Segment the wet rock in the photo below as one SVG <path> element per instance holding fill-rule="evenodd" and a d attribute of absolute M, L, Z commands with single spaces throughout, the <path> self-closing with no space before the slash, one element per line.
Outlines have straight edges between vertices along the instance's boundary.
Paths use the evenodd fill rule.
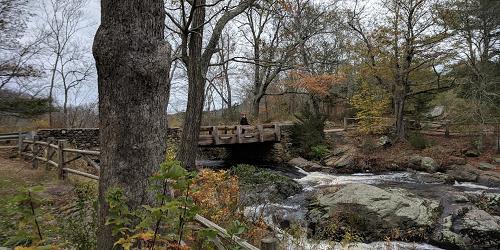
<path fill-rule="evenodd" d="M 484 192 L 480 193 L 476 192 L 467 192 L 465 194 L 472 204 L 475 204 L 477 207 L 486 211 L 492 215 L 500 216 L 500 193 L 488 193 Z"/>
<path fill-rule="evenodd" d="M 477 183 L 483 185 L 490 187 L 500 187 L 500 174 L 499 172 L 489 171 L 481 171 L 477 179 Z"/>
<path fill-rule="evenodd" d="M 426 227 L 430 227 L 434 222 L 439 203 L 435 201 L 418 197 L 404 190 L 398 189 L 391 189 L 385 190 L 374 186 L 363 184 L 349 184 L 336 192 L 320 194 L 316 197 L 315 201 L 311 203 L 307 216 L 309 220 L 313 235 L 320 238 L 334 237 L 329 235 L 327 229 L 334 220 L 338 227 L 349 227 L 354 231 L 368 237 L 364 240 L 376 240 L 381 238 L 392 230 L 398 228 L 404 233 L 422 229 Z"/>
<path fill-rule="evenodd" d="M 500 225 L 494 215 L 486 211 L 493 211 L 490 206 L 485 205 L 490 201 L 494 204 L 497 194 L 491 194 L 469 193 L 463 193 L 455 192 L 445 192 L 442 196 L 440 203 L 443 211 L 432 233 L 431 238 L 434 244 L 449 249 L 496 249 L 500 242 Z"/>
<path fill-rule="evenodd" d="M 471 166 L 469 165 L 455 165 L 450 167 L 450 169 L 446 171 L 446 174 L 452 178 L 456 181 L 463 182 L 474 182 L 478 179 L 478 175 L 479 175 L 478 171 Z"/>
<path fill-rule="evenodd" d="M 322 171 L 325 167 L 316 163 L 312 162 L 300 157 L 299 157 L 291 159 L 288 163 L 288 165 L 292 167 L 298 167 L 306 171 L 311 172 Z"/>
<path fill-rule="evenodd" d="M 453 183 L 454 179 L 447 175 L 448 174 L 440 173 L 433 173 L 417 172 L 412 173 L 415 177 L 415 179 L 422 183 L 433 184 L 448 184 Z"/>
<path fill-rule="evenodd" d="M 465 249 L 468 244 L 464 238 L 459 234 L 452 231 L 453 222 L 452 219 L 452 215 L 445 217 L 439 220 L 441 224 L 439 229 L 435 230 L 431 237 L 432 241 L 433 241 L 439 245 L 448 247 L 451 249 L 456 248 Z"/>
<path fill-rule="evenodd" d="M 478 168 L 482 170 L 492 170 L 496 169 L 496 166 L 495 165 L 483 162 L 482 162 L 478 164 L 480 165 L 479 166 Z"/>

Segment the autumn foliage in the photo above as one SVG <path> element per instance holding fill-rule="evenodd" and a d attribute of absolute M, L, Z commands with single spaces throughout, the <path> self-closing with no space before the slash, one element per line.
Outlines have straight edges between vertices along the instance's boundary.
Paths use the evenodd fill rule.
<path fill-rule="evenodd" d="M 363 82 L 356 94 L 352 96 L 350 102 L 357 111 L 355 116 L 360 120 L 358 121 L 359 127 L 359 132 L 366 134 L 374 134 L 383 133 L 391 124 L 389 120 L 382 117 L 390 109 L 390 97 L 386 91 L 378 86 Z"/>
<path fill-rule="evenodd" d="M 293 71 L 289 73 L 290 82 L 290 86 L 300 89 L 304 89 L 309 93 L 324 97 L 328 95 L 331 88 L 335 85 L 339 84 L 345 80 L 345 76 L 341 74 L 312 74 L 307 72 L 301 71 Z"/>
<path fill-rule="evenodd" d="M 225 225 L 232 221 L 237 212 L 239 201 L 239 189 L 237 177 L 231 175 L 224 171 L 201 170 L 198 174 L 194 181 L 192 197 L 194 201 L 201 209 L 200 214 L 220 225 Z"/>

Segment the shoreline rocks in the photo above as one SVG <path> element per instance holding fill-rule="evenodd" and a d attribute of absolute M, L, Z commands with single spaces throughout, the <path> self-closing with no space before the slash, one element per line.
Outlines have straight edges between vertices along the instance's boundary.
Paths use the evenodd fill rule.
<path fill-rule="evenodd" d="M 395 240 L 402 239 L 420 242 L 428 242 L 434 245 L 448 249 L 496 249 L 500 244 L 500 194 L 494 193 L 481 193 L 453 191 L 449 189 L 436 189 L 441 199 L 425 198 L 403 189 L 397 188 L 381 188 L 365 184 L 348 184 L 339 188 L 330 188 L 316 195 L 310 202 L 306 216 L 308 222 L 309 236 L 316 239 L 340 241 L 347 233 L 359 238 L 364 242 L 371 242 L 390 237 Z"/>
<path fill-rule="evenodd" d="M 311 231 L 311 235 L 318 238 L 333 237 L 334 239 L 343 233 L 349 232 L 360 235 L 366 241 L 373 241 L 382 239 L 386 236 L 391 234 L 395 230 L 399 230 L 405 237 L 418 239 L 418 233 L 425 231 L 434 223 L 438 209 L 439 203 L 435 201 L 418 197 L 402 189 L 384 189 L 365 184 L 349 184 L 332 193 L 320 194 L 314 198 L 316 200 L 309 205 L 309 210 L 307 214 Z M 327 229 L 332 226 L 331 223 L 335 223 L 337 228 L 342 232 L 331 232 Z"/>

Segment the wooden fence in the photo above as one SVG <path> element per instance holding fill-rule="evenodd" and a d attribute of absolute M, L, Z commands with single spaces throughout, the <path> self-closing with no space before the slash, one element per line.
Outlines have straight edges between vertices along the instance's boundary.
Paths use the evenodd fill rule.
<path fill-rule="evenodd" d="M 432 135 L 459 136 L 485 135 L 492 134 L 499 134 L 500 128 L 500 122 L 486 122 L 480 123 L 462 122 L 440 121 L 432 121 L 424 120 L 420 121 L 412 120 L 405 120 L 408 129 L 420 131 L 424 133 Z M 363 119 L 382 120 L 387 121 L 388 126 L 393 126 L 394 122 L 394 119 L 389 117 L 376 117 L 356 118 L 344 117 L 343 126 L 344 130 L 354 129 L 358 126 L 358 122 Z"/>
<path fill-rule="evenodd" d="M 500 122 L 496 121 L 488 121 L 480 123 L 462 122 L 440 121 L 424 121 L 406 120 L 406 125 L 409 130 L 417 131 L 422 134 L 434 136 L 457 137 L 470 137 L 485 136 L 498 153 L 500 153 Z M 344 117 L 343 128 L 345 130 L 355 129 L 360 118 L 352 118 Z M 365 119 L 372 119 L 385 120 L 389 127 L 393 125 L 394 118 L 382 117 L 369 117 Z"/>
<path fill-rule="evenodd" d="M 40 161 L 52 166 L 58 170 L 59 179 L 66 179 L 68 174 L 71 174 L 95 180 L 99 180 L 99 176 L 73 169 L 69 167 L 69 163 L 80 159 L 85 161 L 99 173 L 100 168 L 98 160 L 100 153 L 99 151 L 83 150 L 71 148 L 67 147 L 66 140 L 55 140 L 51 137 L 46 141 L 39 141 L 36 135 L 31 139 L 26 139 L 26 133 L 6 133 L 0 135 L 0 141 L 17 141 L 17 146 L 11 147 L 17 147 L 19 155 L 31 160 L 32 168 L 38 168 Z M 259 250 L 259 249 L 237 236 L 229 234 L 226 230 L 215 223 L 199 215 L 195 215 L 194 220 L 203 227 L 210 228 L 217 231 L 219 237 L 236 244 L 242 249 L 251 250 Z M 262 243 L 268 249 L 277 250 L 277 241 L 269 248 L 269 243 L 263 241 Z M 224 244 L 219 238 L 216 243 L 218 249 L 225 250 Z"/>

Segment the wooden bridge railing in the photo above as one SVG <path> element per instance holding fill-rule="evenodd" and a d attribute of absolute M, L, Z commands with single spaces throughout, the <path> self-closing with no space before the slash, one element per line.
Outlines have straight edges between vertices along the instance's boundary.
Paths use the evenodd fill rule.
<path fill-rule="evenodd" d="M 95 180 L 99 180 L 99 176 L 73 169 L 69 167 L 69 163 L 81 159 L 94 168 L 98 173 L 100 168 L 97 157 L 100 156 L 100 152 L 96 151 L 67 148 L 65 140 L 55 140 L 49 137 L 48 141 L 39 141 L 36 135 L 32 140 L 25 139 L 25 134 L 21 133 L 0 134 L 0 141 L 17 141 L 18 154 L 31 159 L 33 168 L 38 168 L 40 161 L 52 166 L 58 169 L 60 179 L 66 179 L 68 174 L 72 174 Z M 260 250 L 246 241 L 234 235 L 230 235 L 226 230 L 215 223 L 197 214 L 194 218 L 195 222 L 206 228 L 210 228 L 217 231 L 219 237 L 238 245 L 241 249 L 250 250 Z M 219 238 L 216 243 L 218 249 L 222 250 L 226 249 Z M 273 249 L 277 249 L 275 243 Z"/>
<path fill-rule="evenodd" d="M 224 126 L 203 126 L 200 130 L 199 145 L 202 146 L 218 145 L 239 144 L 262 142 L 279 142 L 281 139 L 281 132 L 279 124 L 263 124 L 254 126 L 248 125 Z"/>

